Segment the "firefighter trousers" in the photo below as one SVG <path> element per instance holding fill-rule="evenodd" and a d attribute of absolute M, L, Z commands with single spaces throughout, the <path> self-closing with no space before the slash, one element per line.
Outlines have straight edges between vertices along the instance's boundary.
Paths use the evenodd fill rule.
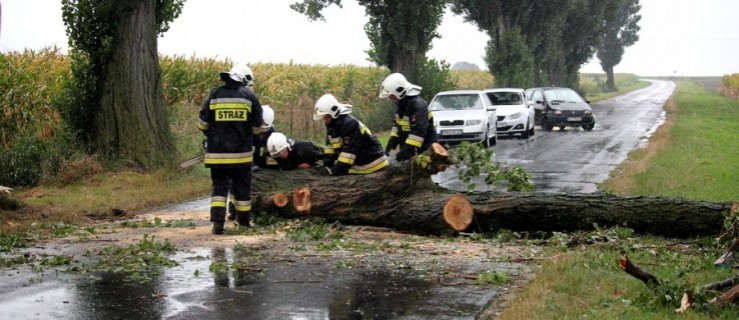
<path fill-rule="evenodd" d="M 241 225 L 248 226 L 251 209 L 250 195 L 251 183 L 251 166 L 241 166 L 239 167 L 229 167 L 225 168 L 211 167 L 212 192 L 211 196 L 210 217 L 210 222 L 224 222 L 226 213 L 227 203 L 227 199 L 230 187 L 236 211 L 237 222 Z"/>

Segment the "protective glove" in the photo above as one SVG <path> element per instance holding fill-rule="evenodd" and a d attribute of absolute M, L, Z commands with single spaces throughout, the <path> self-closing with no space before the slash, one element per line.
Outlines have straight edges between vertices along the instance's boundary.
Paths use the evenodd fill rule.
<path fill-rule="evenodd" d="M 390 155 L 391 149 L 387 148 L 385 150 L 385 155 L 388 156 Z"/>

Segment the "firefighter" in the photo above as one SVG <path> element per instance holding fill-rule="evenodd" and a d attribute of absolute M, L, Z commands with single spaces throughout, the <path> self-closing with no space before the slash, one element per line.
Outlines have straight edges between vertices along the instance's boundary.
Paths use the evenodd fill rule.
<path fill-rule="evenodd" d="M 326 175 L 367 174 L 378 171 L 388 165 L 388 161 L 381 144 L 377 138 L 365 125 L 349 114 L 351 110 L 351 105 L 341 104 L 332 94 L 326 94 L 317 100 L 315 107 L 314 120 L 324 120 L 327 131 L 327 145 L 324 149 L 325 156 L 323 166 L 318 167 L 319 174 Z"/>
<path fill-rule="evenodd" d="M 267 144 L 267 148 L 270 154 L 278 163 L 278 168 L 281 170 L 307 169 L 316 165 L 316 163 L 324 158 L 323 149 L 309 141 L 289 139 L 282 133 L 276 132 L 269 137 Z"/>
<path fill-rule="evenodd" d="M 273 124 L 275 116 L 273 109 L 267 105 L 262 105 L 263 119 L 263 123 L 261 127 L 261 132 L 256 136 L 254 162 L 255 166 L 254 169 L 261 168 L 276 168 L 278 164 L 276 160 L 270 156 L 267 147 L 267 142 L 271 134 L 275 133 L 276 131 Z"/>
<path fill-rule="evenodd" d="M 262 168 L 269 168 L 276 169 L 278 164 L 276 160 L 268 155 L 268 152 L 266 146 L 266 142 L 269 137 L 275 130 L 273 125 L 274 119 L 274 110 L 268 105 L 262 105 L 262 115 L 263 121 L 260 133 L 255 136 L 254 147 L 254 165 L 251 167 L 253 172 L 257 171 Z M 233 221 L 236 217 L 236 212 L 233 200 L 233 193 L 229 192 L 229 203 L 227 219 Z"/>
<path fill-rule="evenodd" d="M 391 136 L 385 149 L 385 154 L 389 156 L 390 152 L 399 146 L 400 148 L 396 155 L 396 160 L 401 161 L 407 160 L 414 156 L 428 149 L 431 144 L 437 141 L 436 130 L 433 123 L 433 116 L 428 110 L 428 104 L 420 95 L 422 88 L 412 84 L 400 73 L 392 73 L 383 82 L 379 97 L 388 98 L 396 104 L 395 119 L 392 127 Z"/>
<path fill-rule="evenodd" d="M 254 136 L 260 133 L 263 122 L 260 102 L 251 88 L 253 84 L 253 74 L 250 68 L 244 64 L 236 64 L 227 72 L 220 73 L 220 77 L 224 84 L 212 90 L 204 102 L 199 115 L 199 129 L 205 134 L 207 142 L 204 163 L 211 172 L 212 187 L 210 213 L 210 220 L 213 224 L 212 233 L 223 234 L 227 199 L 230 187 L 235 201 L 236 220 L 240 226 L 249 227 L 251 208 L 250 195 L 251 187 L 251 168 L 253 160 L 253 148 Z"/>

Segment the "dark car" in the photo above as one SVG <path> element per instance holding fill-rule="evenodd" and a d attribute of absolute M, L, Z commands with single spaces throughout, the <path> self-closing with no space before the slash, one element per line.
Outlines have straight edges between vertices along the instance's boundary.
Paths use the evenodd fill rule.
<path fill-rule="evenodd" d="M 526 90 L 526 96 L 528 100 L 534 102 L 535 116 L 535 124 L 539 125 L 545 130 L 550 131 L 556 126 L 562 130 L 566 127 L 581 127 L 587 131 L 591 131 L 595 125 L 595 120 L 588 100 L 583 99 L 577 92 L 569 88 L 561 87 L 544 87 L 540 88 L 531 88 Z"/>

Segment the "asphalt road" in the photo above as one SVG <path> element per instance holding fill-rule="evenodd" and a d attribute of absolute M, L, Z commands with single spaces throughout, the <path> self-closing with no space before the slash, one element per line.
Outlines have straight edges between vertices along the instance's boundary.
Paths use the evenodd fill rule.
<path fill-rule="evenodd" d="M 495 154 L 494 160 L 511 166 L 521 166 L 533 177 L 535 191 L 591 193 L 597 191 L 597 184 L 608 178 L 609 172 L 626 159 L 628 153 L 645 143 L 657 127 L 664 122 L 665 116 L 663 106 L 675 90 L 675 84 L 669 81 L 649 80 L 653 84 L 642 89 L 606 100 L 591 104 L 596 120 L 595 128 L 589 132 L 582 129 L 568 127 L 563 131 L 556 128 L 552 131 L 545 131 L 537 125 L 535 135 L 526 140 L 517 135 L 512 137 L 500 136 L 498 144 L 493 147 Z M 451 189 L 464 190 L 465 185 L 458 181 L 454 170 L 449 170 L 435 178 L 441 185 Z M 484 190 L 483 183 L 479 183 L 478 190 Z"/>

